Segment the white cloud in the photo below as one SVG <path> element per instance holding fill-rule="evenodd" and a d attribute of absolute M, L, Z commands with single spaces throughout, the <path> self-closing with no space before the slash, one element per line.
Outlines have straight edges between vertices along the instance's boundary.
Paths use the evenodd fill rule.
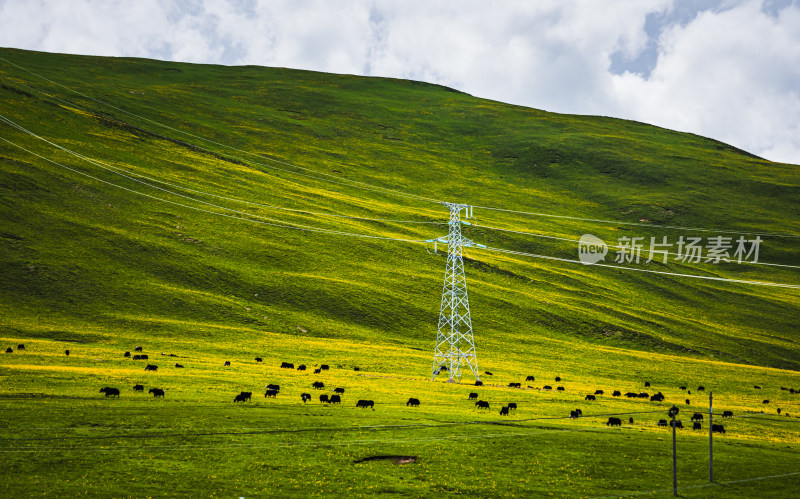
<path fill-rule="evenodd" d="M 0 45 L 56 52 L 145 57 L 193 62 L 282 66 L 332 72 L 411 78 L 447 85 L 483 97 L 560 112 L 618 116 L 709 136 L 775 160 L 800 163 L 800 7 L 797 0 L 706 0 L 699 2 L 684 0 L 535 1 L 516 0 L 499 3 L 471 0 L 424 1 L 236 0 L 144 0 L 130 1 L 61 0 L 0 0 Z M 619 60 L 647 57 L 653 70 L 645 75 L 611 71 L 612 56 Z M 651 30 L 658 22 L 657 43 Z"/>
<path fill-rule="evenodd" d="M 782 9 L 775 18 L 761 10 L 760 2 L 747 2 L 720 12 L 703 12 L 685 26 L 673 26 L 661 35 L 658 63 L 649 78 L 629 73 L 613 77 L 614 93 L 619 114 L 667 127 L 713 137 L 768 158 L 800 164 L 800 64 L 800 8 Z"/>

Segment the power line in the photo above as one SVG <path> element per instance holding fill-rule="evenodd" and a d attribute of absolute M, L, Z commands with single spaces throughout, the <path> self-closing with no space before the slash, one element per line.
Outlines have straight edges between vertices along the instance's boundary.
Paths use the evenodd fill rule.
<path fill-rule="evenodd" d="M 577 239 L 553 236 L 530 232 L 501 228 L 483 225 L 481 224 L 471 223 L 472 226 L 486 229 L 525 235 L 542 238 L 578 243 L 581 241 Z M 800 269 L 800 266 L 794 265 L 769 263 L 763 262 L 755 262 L 743 260 L 741 263 L 756 265 L 779 267 Z M 681 256 L 679 253 L 665 252 L 659 250 L 657 253 L 675 256 Z M 622 249 L 629 249 L 631 248 L 615 245 L 607 245 L 611 248 Z"/>
<path fill-rule="evenodd" d="M 381 444 L 391 443 L 398 444 L 431 442 L 449 440 L 468 440 L 490 438 L 524 436 L 536 433 L 553 431 L 550 429 L 532 428 L 522 432 L 484 433 L 473 435 L 449 435 L 434 437 L 422 437 L 414 438 L 402 437 L 394 438 L 360 439 L 347 441 L 315 440 L 311 441 L 273 442 L 262 444 L 243 443 L 199 444 L 144 445 L 133 447 L 88 447 L 84 446 L 76 447 L 32 446 L 19 448 L 0 449 L 0 454 L 57 452 L 70 451 L 97 452 L 112 452 L 138 450 L 174 450 L 178 449 L 186 451 L 193 450 L 226 449 L 259 449 L 279 447 L 306 446 L 336 446 Z M 580 429 L 558 429 L 563 432 L 594 432 L 611 431 L 606 428 L 584 428 Z"/>
<path fill-rule="evenodd" d="M 722 486 L 749 482 L 788 477 L 800 475 L 800 471 L 775 475 L 755 477 L 751 478 L 709 483 L 697 485 L 678 487 L 678 490 L 690 490 L 711 487 L 722 487 Z M 620 494 L 616 494 L 608 496 L 596 496 L 591 499 L 609 499 L 623 497 L 629 497 L 643 495 L 650 495 L 658 493 L 664 493 L 671 492 L 674 490 L 670 488 L 671 489 L 662 489 Z"/>
<path fill-rule="evenodd" d="M 126 110 L 90 96 L 60 83 L 56 82 L 22 66 L 0 57 L 1 60 L 43 80 L 82 97 L 164 128 L 222 147 L 255 157 L 332 178 L 342 180 L 346 183 L 304 174 L 283 169 L 257 162 L 249 161 L 235 156 L 231 158 L 289 173 L 343 185 L 381 192 L 389 192 L 402 196 L 441 204 L 443 201 L 405 192 L 395 189 L 386 188 L 307 168 L 285 161 L 254 153 L 166 125 L 157 121 Z M 556 218 L 608 224 L 636 226 L 674 230 L 755 235 L 762 235 L 771 237 L 800 238 L 800 235 L 766 232 L 726 230 L 690 227 L 653 224 L 638 222 L 629 222 L 533 212 L 475 205 L 476 208 L 496 211 L 534 216 Z M 54 99 L 61 99 L 18 82 L 15 82 Z M 195 145 L 199 149 L 216 154 L 216 152 Z M 0 75 L 0 77 L 15 81 L 7 77 Z"/>
<path fill-rule="evenodd" d="M 156 434 L 130 434 L 102 435 L 98 436 L 87 435 L 33 437 L 28 436 L 24 437 L 0 438 L 0 442 L 33 441 L 78 440 L 102 440 L 119 438 L 138 439 L 180 437 L 231 436 L 265 435 L 278 434 L 290 434 L 316 432 L 320 433 L 327 432 L 379 431 L 400 430 L 433 429 L 458 426 L 497 425 L 518 426 L 514 423 L 542 421 L 571 420 L 576 419 L 569 416 L 544 417 L 518 419 L 501 419 L 450 421 L 431 423 L 343 426 L 337 427 L 320 427 L 289 429 L 285 428 L 265 429 L 261 428 L 248 431 L 209 431 L 182 431 L 173 429 Z M 663 410 L 648 410 L 650 411 L 618 412 L 599 414 L 584 414 L 578 419 L 590 419 L 603 418 L 611 416 L 622 416 L 665 413 Z M 66 427 L 71 430 L 77 428 Z"/>
<path fill-rule="evenodd" d="M 436 203 L 443 202 L 434 199 L 389 188 L 377 186 L 364 182 L 349 179 L 340 176 L 319 171 L 304 167 L 285 161 L 254 153 L 190 133 L 139 115 L 97 99 L 47 78 L 19 65 L 0 57 L 1 60 L 61 88 L 100 104 L 170 130 L 231 150 L 270 161 L 274 163 L 298 169 L 331 178 L 328 179 L 284 169 L 274 166 L 242 159 L 235 156 L 230 156 L 235 159 L 293 174 L 330 182 L 373 191 L 396 194 L 405 197 Z M 208 152 L 215 152 L 198 146 L 194 146 Z M 43 92 L 43 94 L 53 98 L 58 98 Z M 339 179 L 343 182 L 330 179 Z"/>
<path fill-rule="evenodd" d="M 164 192 L 170 194 L 203 204 L 242 215 L 270 221 L 284 223 L 283 221 L 248 213 L 240 210 L 229 208 L 200 200 L 159 187 L 116 171 L 93 159 L 68 150 L 69 149 L 58 147 L 83 160 L 101 167 L 106 170 L 128 179 Z M 309 226 L 301 225 L 297 224 L 298 227 L 302 227 L 309 228 Z"/>
<path fill-rule="evenodd" d="M 243 432 L 206 432 L 200 433 L 182 432 L 154 435 L 113 435 L 96 437 L 83 436 L 54 437 L 42 439 L 20 438 L 5 438 L 1 441 L 115 439 L 132 438 L 136 439 L 163 438 L 179 436 L 183 438 L 226 435 L 235 436 L 245 436 L 287 434 L 314 432 L 342 432 L 388 430 L 436 429 L 447 427 L 469 425 L 482 425 L 486 424 L 522 428 L 527 431 L 471 435 L 447 435 L 438 437 L 357 439 L 349 441 L 339 441 L 335 442 L 315 440 L 311 441 L 275 442 L 267 444 L 229 443 L 214 445 L 192 444 L 182 444 L 177 446 L 186 450 L 194 450 L 216 448 L 263 448 L 268 447 L 364 444 L 383 443 L 425 442 L 452 439 L 460 439 L 469 440 L 479 438 L 511 436 L 523 436 L 545 431 L 576 432 L 593 432 L 611 430 L 601 427 L 576 428 L 554 427 L 541 428 L 521 426 L 514 424 L 519 422 L 573 419 L 566 417 L 538 417 L 540 418 L 493 420 L 476 420 L 472 421 L 401 425 L 377 425 L 338 427 L 327 427 L 292 429 L 272 429 Z M 85 447 L 28 446 L 2 449 L 0 453 L 17 453 L 50 452 L 80 450 L 92 452 L 130 450 L 125 447 Z M 642 414 L 650 414 L 665 413 L 662 410 L 583 415 L 579 419 Z M 174 449 L 176 446 L 148 445 L 137 445 L 136 449 Z M 646 424 L 636 426 L 658 427 Z"/>
<path fill-rule="evenodd" d="M 473 205 L 474 208 L 504 212 L 524 215 L 572 220 L 607 224 L 636 226 L 675 230 L 724 233 L 730 233 L 748 235 L 760 235 L 773 237 L 800 238 L 800 235 L 765 232 L 749 231 L 723 230 L 680 226 L 676 226 L 653 224 L 637 222 L 629 222 L 580 217 L 514 210 L 499 208 Z"/>
<path fill-rule="evenodd" d="M 103 163 L 77 153 L 73 152 L 67 149 L 52 143 L 51 144 L 83 160 L 96 165 L 106 170 L 128 179 L 158 190 L 199 203 L 235 213 L 243 215 L 273 222 L 277 222 L 281 224 L 286 223 L 282 220 L 278 220 L 233 209 L 200 200 L 159 187 L 121 173 L 107 166 Z M 298 224 L 294 226 L 315 229 L 319 228 Z M 323 230 L 331 230 L 329 229 L 320 229 Z"/>
<path fill-rule="evenodd" d="M 780 283 L 745 280 L 727 278 L 712 276 L 706 276 L 644 269 L 599 263 L 591 264 L 591 265 L 632 271 L 699 279 L 754 285 L 766 286 L 793 289 L 800 289 L 800 285 Z M 487 247 L 486 250 L 496 252 L 549 260 L 586 265 L 582 261 L 556 257 L 529 253 L 498 248 Z"/>
<path fill-rule="evenodd" d="M 93 176 L 69 167 L 31 151 L 0 136 L 1 140 L 30 154 L 55 165 L 91 179 L 138 195 L 184 208 L 237 220 L 288 229 L 353 237 L 425 244 L 425 240 L 408 239 L 369 235 L 339 231 L 309 226 L 288 224 L 282 221 L 272 220 L 279 223 L 272 223 L 260 220 L 254 220 L 250 218 L 243 218 L 200 208 L 180 203 L 137 191 Z M 226 208 L 221 208 L 251 217 L 273 220 Z M 197 202 L 203 202 L 189 198 Z"/>
<path fill-rule="evenodd" d="M 755 415 L 745 415 L 741 416 L 734 416 L 734 418 L 739 419 L 755 419 L 768 421 L 776 423 L 793 423 L 795 424 L 800 423 L 800 420 L 791 418 L 782 418 L 777 415 L 770 417 L 770 415 L 759 416 Z"/>
<path fill-rule="evenodd" d="M 143 184 L 183 198 L 249 217 L 252 217 L 279 223 L 270 223 L 248 218 L 243 220 L 271 226 L 339 235 L 406 242 L 425 243 L 424 239 L 418 240 L 384 237 L 351 233 L 303 225 L 289 225 L 283 221 L 260 216 L 202 201 L 155 186 L 112 170 L 109 171 Z M 683 277 L 719 281 L 753 285 L 758 285 L 796 289 L 800 289 L 800 285 L 734 279 L 710 276 L 703 276 L 618 266 L 608 264 L 596 263 L 592 265 L 619 269 Z M 18 148 L 58 166 L 112 186 L 120 188 L 133 193 L 186 208 L 239 220 L 244 219 L 238 217 L 198 208 L 167 200 L 133 190 L 98 178 L 68 167 L 31 151 L 0 136 L 0 139 Z M 571 263 L 583 263 L 577 260 L 528 253 L 498 248 L 486 247 L 487 250 L 496 252 Z M 76 157 L 95 163 L 92 159 L 73 153 Z"/>
<path fill-rule="evenodd" d="M 130 175 L 155 182 L 186 191 L 260 207 L 287 211 L 318 216 L 324 216 L 378 222 L 386 222 L 416 224 L 443 224 L 443 222 L 419 221 L 388 219 L 383 219 L 317 212 L 295 209 L 273 205 L 268 205 L 237 198 L 219 195 L 198 190 L 175 184 L 143 175 L 90 158 L 60 145 L 42 137 L 0 114 L 0 120 L 37 139 L 63 151 L 92 163 L 105 169 L 124 176 Z M 155 188 L 159 187 L 144 183 Z M 117 169 L 125 174 L 119 173 Z"/>
<path fill-rule="evenodd" d="M 349 183 L 316 177 L 314 176 L 280 168 L 255 161 L 245 159 L 235 156 L 224 156 L 214 151 L 186 142 L 182 142 L 185 144 L 204 152 L 224 158 L 231 158 L 246 164 L 261 166 L 265 168 L 284 172 L 290 174 L 327 182 L 348 187 L 358 187 L 366 190 L 366 187 L 353 186 Z M 88 113 L 116 123 L 126 124 L 106 116 L 100 116 L 90 109 L 67 101 L 55 96 L 51 95 L 2 75 L 0 77 L 6 79 L 31 90 L 63 103 L 67 106 L 72 107 L 76 107 L 83 110 Z M 321 172 L 317 172 L 321 174 L 337 178 L 342 178 L 348 182 L 357 182 Z M 382 192 L 375 189 L 383 189 L 383 188 L 376 186 L 374 189 L 370 189 L 377 192 Z M 281 181 L 287 182 L 287 180 L 277 177 Z M 169 140 L 173 140 L 166 137 L 161 137 Z M 148 133 L 152 133 L 145 130 L 142 130 Z M 291 165 L 289 162 L 284 164 Z M 298 166 L 296 168 L 304 168 Z M 311 171 L 315 170 L 305 169 Z M 260 157 L 262 156 L 254 155 Z"/>
<path fill-rule="evenodd" d="M 427 240 L 416 240 L 367 235 L 338 231 L 303 225 L 288 225 L 283 221 L 251 214 L 199 200 L 155 186 L 112 170 L 110 171 L 129 179 L 174 195 L 221 209 L 250 217 L 258 218 L 279 223 L 271 223 L 249 219 L 245 220 L 262 224 L 298 230 L 306 230 L 347 236 L 407 242 L 423 243 Z M 710 276 L 703 276 L 618 266 L 608 264 L 596 263 L 593 265 L 625 270 L 710 280 L 755 285 L 769 286 L 796 289 L 800 289 L 800 285 L 734 279 Z M 190 209 L 241 220 L 241 218 L 174 202 L 136 191 L 98 178 L 68 167 L 31 151 L 0 136 L 0 139 L 20 149 L 63 168 L 118 188 L 137 194 Z M 583 263 L 578 260 L 568 259 L 490 247 L 485 249 L 496 252 L 573 263 Z M 71 153 L 89 162 L 96 163 L 91 158 L 85 157 L 76 153 Z M 9 121 L 4 117 L 4 121 Z"/>

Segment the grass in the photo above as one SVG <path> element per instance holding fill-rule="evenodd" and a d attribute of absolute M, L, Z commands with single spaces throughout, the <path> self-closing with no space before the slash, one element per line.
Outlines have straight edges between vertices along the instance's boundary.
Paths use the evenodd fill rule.
<path fill-rule="evenodd" d="M 29 479 L 5 481 L 6 494 L 25 495 L 43 491 L 50 495 L 213 495 L 371 495 L 378 492 L 415 496 L 454 492 L 476 495 L 512 495 L 601 496 L 670 488 L 670 431 L 656 426 L 672 403 L 680 403 L 684 423 L 693 410 L 702 410 L 705 395 L 693 394 L 694 404 L 685 408 L 676 385 L 686 379 L 672 372 L 652 370 L 646 374 L 653 386 L 645 389 L 640 381 L 589 373 L 578 377 L 565 365 L 560 384 L 538 370 L 535 390 L 506 388 L 506 379 L 523 379 L 514 360 L 495 363 L 484 387 L 430 382 L 406 369 L 429 359 L 427 354 L 388 347 L 374 347 L 338 341 L 297 340 L 261 350 L 231 352 L 226 342 L 207 343 L 202 351 L 188 350 L 198 343 L 181 338 L 161 346 L 178 358 L 164 356 L 144 342 L 149 361 L 132 361 L 106 345 L 69 343 L 71 356 L 63 356 L 64 341 L 37 340 L 3 359 L 4 390 L 1 417 L 8 430 L 2 459 L 14 473 Z M 716 482 L 797 472 L 796 446 L 800 443 L 796 417 L 775 415 L 775 405 L 796 416 L 800 407 L 800 397 L 778 389 L 777 384 L 799 381 L 779 370 L 751 367 L 748 379 L 758 379 L 766 387 L 757 394 L 741 380 L 742 370 L 730 364 L 688 360 L 685 371 L 697 372 L 715 395 L 715 413 L 732 409 L 737 418 L 723 420 L 728 432 L 715 438 Z M 707 484 L 707 432 L 679 429 L 681 487 Z M 743 496 L 762 491 L 785 491 L 797 484 L 797 476 L 736 486 Z M 669 394 L 664 403 L 609 397 L 612 388 Z M 279 368 L 282 358 L 301 363 L 323 358 L 332 368 L 320 374 Z M 617 355 L 618 373 L 649 358 L 655 365 L 676 360 L 631 353 Z M 331 392 L 333 387 L 345 387 L 342 406 L 319 404 L 317 394 Z M 694 497 L 721 493 L 737 495 L 726 485 L 687 491 L 681 494 Z M 137 383 L 166 389 L 163 401 L 131 390 Z M 416 462 L 400 465 L 385 461 L 356 462 L 374 456 L 414 456 Z M 494 407 L 491 411 L 478 411 L 466 397 L 475 390 Z M 266 383 L 278 383 L 282 390 L 276 399 L 264 399 L 259 392 Z M 497 408 L 513 400 L 520 406 L 510 418 L 497 417 Z M 97 392 L 100 386 L 120 386 L 121 398 L 107 399 Z M 622 429 L 604 426 L 608 413 L 625 414 Z M 237 405 L 232 396 L 241 391 L 254 391 L 254 401 Z M 376 400 L 375 411 L 353 407 L 360 397 Z M 582 407 L 586 417 L 573 421 L 562 417 L 576 407 Z M 600 386 L 607 392 L 592 403 L 582 398 Z M 768 413 L 759 415 L 761 396 L 772 398 Z M 539 390 L 547 382 L 565 386 L 565 392 Z M 404 406 L 409 396 L 419 397 L 423 405 L 414 409 Z M 307 405 L 299 400 L 300 391 L 315 396 Z M 156 373 L 143 371 L 145 363 L 160 365 Z M 325 381 L 325 391 L 310 388 L 315 380 Z M 186 367 L 175 370 L 175 360 Z M 252 360 L 260 353 L 263 363 Z"/>
<path fill-rule="evenodd" d="M 672 403 L 699 411 L 708 400 L 695 389 L 703 383 L 719 408 L 737 413 L 715 446 L 718 482 L 800 471 L 795 453 L 800 398 L 779 387 L 800 388 L 797 290 L 697 280 L 562 263 L 470 249 L 465 260 L 480 371 L 494 372 L 480 393 L 493 409 L 481 415 L 465 398 L 475 387 L 428 381 L 445 257 L 426 253 L 422 245 L 299 231 L 255 223 L 297 224 L 382 237 L 425 240 L 446 233 L 444 207 L 386 190 L 474 204 L 477 224 L 574 239 L 590 232 L 611 243 L 621 236 L 708 235 L 698 232 L 530 216 L 478 208 L 482 206 L 608 220 L 787 234 L 795 238 L 763 237 L 760 261 L 796 265 L 798 166 L 772 163 L 712 140 L 613 118 L 561 115 L 489 101 L 419 82 L 323 74 L 273 68 L 208 66 L 144 60 L 84 57 L 0 49 L 0 57 L 117 107 L 108 107 L 0 61 L 0 113 L 47 139 L 126 172 L 193 189 L 162 191 L 71 156 L 3 124 L 0 136 L 55 162 L 130 190 L 88 178 L 0 141 L 0 345 L 26 344 L 26 351 L 0 355 L 0 425 L 6 429 L 0 460 L 9 477 L 0 487 L 6 495 L 371 495 L 377 492 L 422 497 L 456 492 L 479 496 L 598 496 L 670 489 L 669 432 L 655 425 Z M 797 284 L 796 269 L 748 265 L 685 265 L 669 262 L 639 268 Z M 575 259 L 575 244 L 470 226 L 465 235 L 486 245 Z M 706 484 L 707 434 L 679 431 L 681 486 Z M 316 376 L 278 368 L 283 361 L 333 367 L 319 379 L 347 390 L 341 407 L 299 401 Z M 797 488 L 798 475 L 682 491 L 683 496 L 782 494 Z M 609 397 L 610 390 L 641 391 L 646 379 L 667 396 L 665 404 Z M 607 428 L 603 414 L 645 411 L 621 428 Z M 141 344 L 159 372 L 121 356 Z M 132 392 L 135 383 L 165 388 L 165 401 Z M 414 464 L 356 460 L 376 455 L 417 456 Z M 311 212 L 383 219 L 437 222 L 441 225 L 326 217 Z M 280 397 L 266 400 L 257 393 L 270 381 L 282 385 Z M 500 419 L 499 403 L 519 402 L 517 414 Z M 564 393 L 539 390 L 556 376 L 563 378 Z M 121 388 L 119 401 L 98 393 L 103 385 Z M 355 409 L 359 397 L 376 400 L 376 411 Z M 238 391 L 254 391 L 253 402 L 233 404 Z M 535 374 L 532 390 L 506 388 Z M 588 416 L 575 421 L 560 419 L 579 406 Z M 607 392 L 594 403 L 583 399 L 599 387 Z M 412 395 L 423 401 L 420 408 L 404 407 Z M 368 191 L 343 178 L 380 187 Z M 208 144 L 179 130 L 216 141 Z"/>

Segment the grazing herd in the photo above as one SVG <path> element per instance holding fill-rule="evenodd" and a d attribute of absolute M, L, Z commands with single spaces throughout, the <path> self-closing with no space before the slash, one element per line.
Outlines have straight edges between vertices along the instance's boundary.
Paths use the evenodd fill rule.
<path fill-rule="evenodd" d="M 330 404 L 341 404 L 345 388 L 336 387 L 333 395 L 324 394 L 319 396 L 320 402 Z M 280 392 L 280 386 L 276 384 L 266 384 L 265 389 L 265 398 L 276 398 Z M 240 402 L 244 403 L 252 400 L 252 392 L 243 391 L 234 397 L 234 403 Z M 99 390 L 107 397 L 120 397 L 120 389 L 112 387 L 105 387 Z M 123 353 L 123 358 L 129 358 L 133 360 L 148 360 L 148 354 L 138 354 L 132 355 L 129 350 Z M 373 400 L 359 400 L 355 407 L 374 408 L 375 404 Z M 159 388 L 152 388 L 148 391 L 156 398 L 163 398 L 166 390 Z M 420 401 L 416 398 L 410 398 L 406 405 L 412 407 L 419 407 Z M 311 384 L 313 388 L 322 390 L 326 387 L 322 381 L 316 381 Z M 330 370 L 330 366 L 322 363 L 314 373 L 319 373 Z M 159 366 L 152 364 L 147 364 L 144 371 L 157 371 Z M 301 399 L 305 404 L 311 399 L 311 395 L 307 393 L 301 393 Z M 294 363 L 282 362 L 280 368 L 294 369 Z M 134 392 L 144 392 L 144 385 L 136 384 L 133 388 Z M 302 364 L 297 367 L 298 372 L 307 370 L 306 365 Z M 225 361 L 222 367 L 231 367 L 231 361 Z M 136 346 L 134 351 L 143 352 L 142 346 Z M 263 362 L 262 358 L 256 357 L 254 362 L 259 363 Z M 24 344 L 19 344 L 17 350 L 24 350 Z M 175 368 L 184 368 L 182 364 L 176 363 Z M 12 353 L 13 349 L 9 347 L 6 353 Z M 356 366 L 353 371 L 361 371 Z M 176 357 L 173 353 L 169 356 Z"/>
<path fill-rule="evenodd" d="M 652 395 L 645 392 L 631 392 L 625 393 L 625 397 L 635 399 L 649 399 L 650 401 L 662 403 L 667 397 L 660 391 Z M 696 412 L 691 417 L 692 429 L 701 431 L 704 418 L 702 413 Z M 468 400 L 477 400 L 474 405 L 480 409 L 488 409 L 490 404 L 486 401 L 478 400 L 478 393 L 469 393 Z M 669 421 L 661 419 L 657 425 L 668 427 L 673 426 L 677 429 L 685 428 L 680 420 Z M 584 395 L 584 401 L 596 401 L 598 396 L 604 395 L 605 391 L 597 388 L 593 393 Z M 606 422 L 607 427 L 622 427 L 622 419 L 611 415 Z M 715 433 L 725 433 L 725 428 L 722 424 L 713 423 L 710 430 Z M 569 419 L 576 419 L 582 416 L 581 408 L 569 412 Z M 500 409 L 500 415 L 507 416 L 512 405 L 516 408 L 516 404 L 510 404 Z M 726 410 L 722 414 L 723 419 L 733 417 L 732 411 Z M 800 390 L 782 387 L 782 390 L 800 394 Z M 611 395 L 615 397 L 621 397 L 622 393 L 618 390 L 614 390 Z M 540 390 L 549 391 L 553 390 L 551 385 L 544 385 Z M 507 387 L 520 388 L 520 383 L 509 383 Z M 696 388 L 698 392 L 705 391 L 705 386 L 701 385 Z M 691 390 L 687 390 L 687 386 L 681 386 L 678 388 L 691 394 Z M 529 374 L 525 381 L 534 381 L 535 377 Z M 651 381 L 644 381 L 644 387 L 652 387 Z M 761 403 L 765 405 L 770 403 L 770 399 L 764 399 Z M 687 397 L 684 401 L 686 405 L 691 405 L 691 401 Z M 564 391 L 564 387 L 559 386 L 556 391 Z M 628 422 L 633 425 L 634 421 L 631 416 Z M 781 408 L 777 408 L 777 414 L 782 414 Z M 755 385 L 754 389 L 761 390 L 761 386 Z M 554 381 L 560 382 L 561 378 L 557 376 Z"/>
<path fill-rule="evenodd" d="M 341 404 L 346 389 L 338 387 L 333 390 L 333 394 L 320 394 L 319 399 L 322 404 Z M 664 403 L 665 395 L 660 391 L 652 395 L 645 392 L 631 392 L 624 393 L 626 398 L 647 399 L 653 402 Z M 489 401 L 480 400 L 478 392 L 470 392 L 467 398 L 479 410 L 490 409 Z M 694 412 L 690 418 L 693 430 L 702 430 L 704 415 L 699 412 Z M 264 398 L 277 398 L 280 393 L 280 386 L 276 384 L 266 384 Z M 682 420 L 658 420 L 658 426 L 680 429 L 684 428 Z M 120 388 L 104 387 L 99 390 L 107 398 L 120 398 Z M 500 407 L 499 415 L 506 416 L 517 409 L 517 403 L 511 402 Z M 252 392 L 243 391 L 234 397 L 234 403 L 252 401 Z M 149 360 L 148 355 L 141 353 L 133 354 L 127 350 L 122 356 L 127 359 L 138 360 Z M 370 408 L 374 410 L 375 404 L 374 400 L 360 399 L 354 404 L 358 408 Z M 605 394 L 604 389 L 597 389 L 592 393 L 586 394 L 583 399 L 590 402 Z M 622 418 L 609 416 L 605 424 L 610 427 L 622 427 Z M 165 389 L 153 387 L 147 392 L 155 398 L 165 398 Z M 722 424 L 711 423 L 711 432 L 725 434 L 726 430 Z M 406 403 L 406 407 L 418 407 L 422 404 L 417 397 L 410 397 Z M 569 412 L 569 419 L 576 419 L 584 415 L 579 408 Z M 330 370 L 330 365 L 322 364 L 314 370 L 315 375 Z M 314 381 L 310 387 L 319 390 L 325 390 L 325 384 L 321 381 Z M 148 363 L 143 370 L 154 372 L 158 371 L 158 365 Z M 781 387 L 781 391 L 787 391 L 791 394 L 800 394 L 800 389 Z M 301 393 L 300 398 L 304 404 L 311 400 L 310 393 Z M 280 367 L 284 369 L 295 369 L 294 363 L 282 362 Z M 144 393 L 145 385 L 135 384 L 132 391 Z M 733 418 L 733 411 L 723 410 L 722 419 Z M 522 388 L 522 383 L 511 382 L 506 386 L 518 389 Z M 533 382 L 536 378 L 532 374 L 525 377 L 525 382 Z M 621 391 L 613 390 L 611 397 L 622 397 Z M 17 344 L 16 351 L 25 351 L 25 344 Z M 304 372 L 308 367 L 301 363 L 296 369 Z M 543 385 L 542 390 L 549 391 L 553 389 L 551 385 Z M 790 415 L 777 407 L 777 414 Z M 142 346 L 136 346 L 134 352 L 143 352 Z M 705 387 L 701 385 L 696 388 L 698 392 L 705 391 Z M 225 361 L 223 367 L 231 367 L 231 361 Z M 651 387 L 651 381 L 644 381 L 644 387 Z M 763 399 L 762 405 L 770 404 L 770 399 Z M 762 390 L 761 385 L 754 385 L 753 390 Z M 255 363 L 263 362 L 262 358 L 256 356 Z M 13 353 L 14 349 L 8 346 L 6 353 Z M 691 393 L 683 384 L 679 389 Z M 175 368 L 185 368 L 179 363 L 174 363 Z M 557 386 L 557 391 L 566 391 L 563 386 Z M 477 380 L 475 386 L 483 386 L 483 382 Z M 555 381 L 560 382 L 562 377 L 556 376 Z M 685 404 L 690 405 L 691 401 L 685 398 Z M 354 367 L 354 371 L 360 371 L 360 367 Z M 627 422 L 633 424 L 632 416 Z M 70 353 L 67 349 L 65 353 L 68 357 Z M 174 354 L 168 355 L 172 357 L 178 357 Z M 446 371 L 443 366 L 440 371 Z M 487 371 L 486 375 L 493 375 Z"/>
<path fill-rule="evenodd" d="M 106 397 L 120 397 L 120 389 L 113 387 L 104 387 L 99 390 L 100 392 L 105 394 Z M 151 388 L 148 393 L 152 393 L 154 397 L 164 397 L 165 393 L 164 389 L 156 388 Z M 133 387 L 134 392 L 144 392 L 144 385 L 138 384 Z"/>

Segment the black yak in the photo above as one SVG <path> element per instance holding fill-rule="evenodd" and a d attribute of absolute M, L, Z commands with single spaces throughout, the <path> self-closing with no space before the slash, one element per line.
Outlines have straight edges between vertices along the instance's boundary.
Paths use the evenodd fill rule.
<path fill-rule="evenodd" d="M 119 389 L 110 387 L 105 387 L 100 389 L 100 392 L 104 392 L 106 397 L 113 396 L 119 397 L 120 393 Z"/>

